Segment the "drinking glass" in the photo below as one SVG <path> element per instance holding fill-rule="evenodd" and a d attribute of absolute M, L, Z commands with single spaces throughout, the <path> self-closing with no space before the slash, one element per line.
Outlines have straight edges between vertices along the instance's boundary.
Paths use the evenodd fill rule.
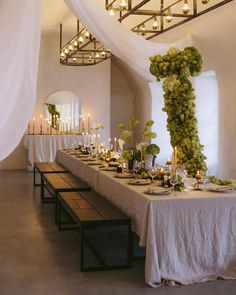
<path fill-rule="evenodd" d="M 206 184 L 209 178 L 208 172 L 206 172 L 206 173 L 202 175 L 201 179 L 203 183 L 203 190 L 206 190 Z"/>
<path fill-rule="evenodd" d="M 173 188 L 173 193 L 175 189 L 175 185 L 179 184 L 178 183 L 178 175 L 174 174 L 173 174 L 170 179 L 170 184 L 171 184 Z"/>
<path fill-rule="evenodd" d="M 157 166 L 153 166 L 151 170 L 148 171 L 148 173 L 152 179 L 152 183 L 154 178 L 157 174 L 158 172 Z"/>

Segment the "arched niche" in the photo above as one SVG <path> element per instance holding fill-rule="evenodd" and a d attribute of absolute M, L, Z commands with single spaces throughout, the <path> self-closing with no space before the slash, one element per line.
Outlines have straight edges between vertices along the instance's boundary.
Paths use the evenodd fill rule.
<path fill-rule="evenodd" d="M 59 90 L 61 91 L 57 91 L 50 94 L 45 101 L 45 116 L 48 120 L 52 121 L 52 114 L 55 113 L 59 118 L 61 122 L 64 122 L 70 124 L 71 128 L 73 129 L 78 126 L 79 122 L 79 116 L 81 115 L 82 111 L 82 107 L 81 102 L 78 96 L 74 93 L 70 91 L 64 90 Z M 53 111 L 49 112 L 49 111 L 53 109 Z"/>

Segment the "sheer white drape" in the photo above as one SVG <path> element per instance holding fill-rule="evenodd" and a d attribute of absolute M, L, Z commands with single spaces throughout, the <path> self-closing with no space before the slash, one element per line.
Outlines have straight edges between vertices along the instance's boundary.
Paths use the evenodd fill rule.
<path fill-rule="evenodd" d="M 121 24 L 105 10 L 100 1 L 96 0 L 64 0 L 65 2 L 77 17 L 99 41 L 112 51 L 113 54 L 126 62 L 143 77 L 150 81 L 155 81 L 155 78 L 149 72 L 149 57 L 155 54 L 164 54 L 171 46 L 177 47 L 182 50 L 185 47 L 191 45 L 192 39 L 190 35 L 184 39 L 171 44 L 164 44 L 145 40 L 143 37 L 138 36 L 130 31 L 130 30 Z"/>
<path fill-rule="evenodd" d="M 12 0 L 2 0 L 0 10 L 0 140 L 0 161 L 8 156 L 19 143 L 26 128 L 34 107 L 35 101 L 39 49 L 40 39 L 40 23 L 41 1 L 37 0 L 22 0 L 18 1 Z"/>

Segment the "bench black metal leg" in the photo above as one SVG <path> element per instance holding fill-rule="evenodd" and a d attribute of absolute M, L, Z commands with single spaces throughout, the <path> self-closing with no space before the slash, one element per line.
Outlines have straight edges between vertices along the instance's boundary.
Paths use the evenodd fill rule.
<path fill-rule="evenodd" d="M 59 200 L 57 196 L 57 192 L 56 191 L 54 196 L 55 200 L 55 223 L 57 226 L 58 222 L 58 217 L 59 213 L 58 211 L 59 207 L 58 209 L 59 205 L 58 207 Z"/>
<path fill-rule="evenodd" d="M 128 226 L 127 229 L 128 227 L 127 238 L 127 264 L 130 269 L 131 267 L 131 265 L 133 253 L 132 254 L 133 250 L 132 252 L 133 244 L 132 237 L 131 224 L 130 222 Z"/>
<path fill-rule="evenodd" d="M 59 199 L 60 198 L 57 198 L 56 203 L 59 203 L 57 204 L 58 214 L 58 229 L 60 232 L 61 228 L 61 203 Z"/>
<path fill-rule="evenodd" d="M 44 199 L 44 181 L 42 173 L 41 176 L 41 185 L 40 183 L 41 191 L 41 200 L 43 203 Z"/>
<path fill-rule="evenodd" d="M 36 174 L 35 167 L 34 165 L 33 174 L 33 185 L 36 186 L 35 177 L 35 172 Z"/>
<path fill-rule="evenodd" d="M 83 272 L 84 270 L 84 230 L 83 226 L 81 226 L 80 231 L 80 240 L 81 238 L 80 245 L 80 271 Z"/>

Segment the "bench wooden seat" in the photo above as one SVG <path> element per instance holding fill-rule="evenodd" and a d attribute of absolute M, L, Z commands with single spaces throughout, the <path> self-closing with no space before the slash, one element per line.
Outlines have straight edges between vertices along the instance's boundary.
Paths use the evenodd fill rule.
<path fill-rule="evenodd" d="M 70 192 L 83 191 L 87 191 L 91 190 L 91 187 L 86 183 L 69 173 L 43 173 L 42 175 L 41 188 L 41 198 L 42 202 L 52 201 L 56 201 L 57 199 L 57 194 L 60 192 Z M 57 202 L 55 202 L 55 222 L 57 225 Z M 45 188 L 46 188 L 50 195 L 50 197 L 45 198 Z"/>
<path fill-rule="evenodd" d="M 111 203 L 95 191 L 89 191 L 85 192 L 60 192 L 58 195 L 58 230 L 68 229 L 68 225 L 65 228 L 61 213 L 62 209 L 67 212 L 79 229 L 81 237 L 80 242 L 80 267 L 81 271 L 102 270 L 108 269 L 129 268 L 131 267 L 132 250 L 132 242 L 131 221 L 129 217 L 118 209 Z M 104 260 L 93 245 L 88 240 L 85 235 L 85 230 L 93 227 L 98 227 L 101 226 L 127 226 L 127 240 L 126 255 L 127 259 L 125 264 L 119 265 L 107 265 Z M 87 243 L 92 251 L 98 259 L 102 265 L 102 266 L 91 267 L 85 266 L 84 259 L 84 243 Z M 109 239 L 108 235 L 107 239 Z"/>
<path fill-rule="evenodd" d="M 40 175 L 41 181 L 42 179 L 42 174 L 45 173 L 68 173 L 69 171 L 61 165 L 55 162 L 35 162 L 34 165 L 34 171 L 33 182 L 34 186 L 39 186 L 42 184 L 40 183 L 36 184 L 36 173 L 38 172 Z"/>

